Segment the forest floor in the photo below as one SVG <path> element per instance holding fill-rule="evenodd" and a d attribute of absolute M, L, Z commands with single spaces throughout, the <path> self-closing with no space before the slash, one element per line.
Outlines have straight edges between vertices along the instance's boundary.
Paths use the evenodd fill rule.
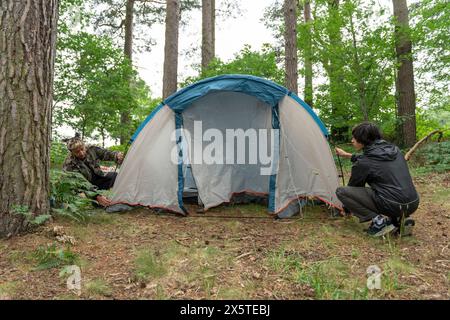
<path fill-rule="evenodd" d="M 0 241 L 0 299 L 450 299 L 450 174 L 436 174 L 417 175 L 413 178 L 421 196 L 421 206 L 413 216 L 416 222 L 413 236 L 404 238 L 389 237 L 380 239 L 369 238 L 362 230 L 368 225 L 359 223 L 353 218 L 331 218 L 324 206 L 310 207 L 300 216 L 285 220 L 274 220 L 260 205 L 240 205 L 215 208 L 204 214 L 193 214 L 186 218 L 169 215 L 158 215 L 149 210 L 139 209 L 123 214 L 106 214 L 98 209 L 85 225 L 59 218 L 41 227 L 34 233 Z M 67 289 L 66 282 L 68 276 L 61 273 L 65 264 L 75 264 L 81 267 L 82 290 L 79 295 Z M 367 289 L 367 267 L 377 265 L 382 271 L 380 290 Z M 55 238 L 55 226 L 60 236 L 59 241 Z"/>

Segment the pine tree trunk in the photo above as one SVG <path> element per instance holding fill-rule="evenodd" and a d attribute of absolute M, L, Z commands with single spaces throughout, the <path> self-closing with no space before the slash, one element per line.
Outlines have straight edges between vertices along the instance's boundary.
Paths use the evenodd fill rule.
<path fill-rule="evenodd" d="M 202 73 L 206 70 L 211 61 L 214 57 L 214 28 L 213 24 L 215 21 L 215 13 L 213 7 L 215 7 L 214 0 L 202 0 L 202 59 L 201 63 Z"/>
<path fill-rule="evenodd" d="M 29 223 L 21 216 L 14 212 L 17 206 L 26 207 L 34 215 L 46 214 L 49 209 L 49 162 L 51 123 L 51 111 L 53 96 L 53 81 L 58 5 L 58 0 L 29 0 L 25 1 L 4 0 L 0 1 L 0 237 L 8 237 L 26 230 Z"/>
<path fill-rule="evenodd" d="M 412 55 L 412 43 L 408 35 L 409 23 L 407 3 L 406 0 L 393 0 L 394 15 L 397 21 L 395 29 L 396 43 L 396 52 L 398 64 L 396 88 L 397 90 L 398 115 L 399 119 L 398 132 L 401 145 L 409 147 L 413 145 L 416 141 L 416 118 L 415 113 L 416 103 L 415 99 L 414 78 Z"/>
<path fill-rule="evenodd" d="M 211 0 L 211 21 L 211 25 L 212 43 L 212 53 L 213 59 L 215 56 L 215 31 L 216 13 L 216 5 L 215 0 Z"/>
<path fill-rule="evenodd" d="M 311 29 L 310 24 L 311 26 L 311 10 L 310 1 L 305 1 L 304 6 L 304 21 L 307 28 L 306 45 L 304 49 L 305 55 L 304 61 L 305 65 L 305 78 L 304 101 L 313 108 L 313 76 L 312 53 Z"/>
<path fill-rule="evenodd" d="M 163 77 L 163 100 L 173 93 L 177 91 L 177 77 L 178 55 L 178 36 L 179 30 L 180 8 L 179 0 L 167 0 L 166 15 L 165 45 L 165 53 Z"/>
<path fill-rule="evenodd" d="M 125 55 L 129 60 L 132 65 L 133 41 L 134 5 L 135 0 L 127 0 L 126 8 L 125 29 L 125 34 L 124 53 Z M 120 144 L 124 144 L 127 143 L 130 137 L 129 134 L 127 134 L 130 122 L 130 114 L 128 110 L 126 110 L 121 113 L 121 126 L 124 130 L 120 137 Z"/>
<path fill-rule="evenodd" d="M 298 67 L 297 44 L 297 29 L 296 31 L 297 23 L 297 0 L 285 0 L 284 5 L 285 34 L 285 84 L 286 88 L 298 95 Z"/>

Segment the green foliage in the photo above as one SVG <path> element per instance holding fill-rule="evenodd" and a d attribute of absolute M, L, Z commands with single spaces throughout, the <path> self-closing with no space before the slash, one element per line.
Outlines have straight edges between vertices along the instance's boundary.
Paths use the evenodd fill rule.
<path fill-rule="evenodd" d="M 130 136 L 142 119 L 141 113 L 148 114 L 151 110 L 152 106 L 148 88 L 131 65 L 129 60 L 125 58 L 121 49 L 115 47 L 110 39 L 106 37 L 101 37 L 84 32 L 60 37 L 58 43 L 58 55 L 56 61 L 55 96 L 54 121 L 57 126 L 67 125 L 79 132 L 85 137 L 100 138 L 104 141 L 109 136 L 116 139 L 122 135 Z M 120 117 L 125 110 L 131 114 L 131 122 L 128 126 L 121 124 Z"/>
<path fill-rule="evenodd" d="M 65 143 L 58 141 L 52 141 L 51 146 L 50 153 L 50 157 L 51 167 L 54 168 L 61 168 L 68 153 L 67 147 Z"/>
<path fill-rule="evenodd" d="M 430 143 L 418 150 L 414 155 L 412 160 L 413 164 L 418 169 L 416 169 L 419 173 L 434 172 L 450 172 L 450 141 L 444 141 L 442 142 L 436 142 Z"/>
<path fill-rule="evenodd" d="M 135 274 L 136 280 L 141 281 L 146 281 L 150 278 L 159 278 L 163 276 L 167 273 L 167 270 L 162 259 L 149 250 L 145 250 L 138 252 L 135 262 L 136 269 Z"/>
<path fill-rule="evenodd" d="M 187 78 L 182 84 L 183 87 L 202 79 L 224 74 L 247 74 L 262 77 L 273 81 L 280 84 L 283 84 L 284 75 L 283 70 L 278 67 L 277 62 L 277 55 L 274 49 L 270 45 L 265 44 L 260 52 L 252 51 L 250 46 L 246 45 L 238 54 L 236 54 L 234 59 L 228 62 L 223 62 L 218 59 L 214 59 L 203 73 L 196 77 Z"/>
<path fill-rule="evenodd" d="M 95 196 L 96 193 L 92 186 L 80 173 L 63 171 L 55 169 L 51 171 L 50 179 L 51 181 L 51 198 L 54 204 L 53 212 L 60 216 L 64 216 L 79 222 L 86 222 L 89 216 L 89 209 L 92 209 L 92 205 L 95 201 L 89 198 Z"/>
<path fill-rule="evenodd" d="M 300 66 L 299 74 L 304 76 L 303 60 L 307 55 L 314 62 L 314 106 L 327 126 L 335 129 L 343 135 L 339 139 L 347 140 L 353 125 L 364 120 L 374 121 L 379 125 L 388 139 L 393 140 L 397 138 L 396 129 L 398 125 L 395 95 L 395 71 L 398 66 L 395 50 L 394 26 L 395 22 L 392 16 L 391 3 L 382 3 L 371 0 L 353 0 L 336 2 L 325 0 L 311 1 L 312 21 L 305 25 L 301 4 L 299 8 L 298 23 L 298 50 Z M 417 135 L 420 137 L 433 130 L 447 127 L 450 122 L 450 99 L 448 94 L 449 78 L 450 47 L 449 16 L 450 12 L 448 3 L 440 0 L 415 1 L 409 5 L 411 30 L 405 30 L 413 41 L 417 106 Z M 281 0 L 274 0 L 273 5 L 266 9 L 264 21 L 279 41 L 278 51 L 282 51 L 284 26 Z M 312 44 L 312 49 L 308 49 L 309 40 Z"/>
<path fill-rule="evenodd" d="M 55 244 L 44 246 L 40 246 L 33 254 L 33 259 L 36 265 L 35 269 L 36 271 L 54 268 L 56 267 L 75 264 L 79 259 L 78 255 L 72 251 L 71 251 L 70 247 L 64 248 L 59 247 Z"/>
<path fill-rule="evenodd" d="M 85 284 L 86 290 L 89 296 L 94 296 L 98 295 L 103 296 L 111 296 L 112 292 L 112 290 L 106 281 L 102 279 L 95 279 Z"/>
<path fill-rule="evenodd" d="M 38 226 L 43 224 L 51 218 L 51 215 L 44 214 L 40 215 L 36 215 L 31 212 L 27 206 L 17 205 L 13 206 L 12 207 L 12 213 L 15 214 L 23 216 L 27 224 L 31 225 L 32 226 Z"/>
<path fill-rule="evenodd" d="M 102 13 L 117 15 L 117 11 L 112 12 L 93 10 L 89 10 L 88 6 L 93 1 L 77 0 L 62 0 L 60 6 L 60 15 L 57 42 L 57 53 L 55 65 L 55 88 L 53 112 L 53 121 L 56 127 L 68 126 L 81 133 L 83 138 L 101 139 L 104 143 L 107 138 L 117 139 L 122 136 L 129 137 L 143 119 L 143 114 L 148 115 L 152 109 L 155 103 L 150 97 L 150 90 L 139 76 L 129 60 L 124 55 L 122 45 L 117 46 L 109 36 L 105 35 L 101 36 L 84 31 L 90 29 L 92 21 Z M 130 114 L 130 121 L 128 125 L 121 124 L 121 114 L 126 111 Z M 123 5 L 124 1 L 107 1 L 119 6 Z"/>

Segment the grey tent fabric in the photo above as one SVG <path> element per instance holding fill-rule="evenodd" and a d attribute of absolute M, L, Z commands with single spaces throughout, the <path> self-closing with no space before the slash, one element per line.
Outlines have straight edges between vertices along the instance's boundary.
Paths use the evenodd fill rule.
<path fill-rule="evenodd" d="M 229 75 L 205 80 L 179 91 L 159 106 L 143 123 L 133 137 L 133 143 L 124 161 L 113 188 L 113 200 L 115 204 L 137 205 L 184 213 L 183 194 L 198 195 L 199 201 L 207 209 L 233 200 L 238 203 L 253 199 L 268 204 L 268 210 L 280 217 L 290 217 L 305 204 L 304 200 L 318 199 L 341 211 L 342 205 L 336 196 L 335 191 L 339 185 L 338 175 L 331 151 L 326 138 L 327 129 L 311 108 L 288 90 L 265 79 L 241 75 Z M 238 151 L 241 145 L 244 151 L 238 158 Z M 233 134 L 240 133 L 242 137 L 236 138 Z"/>
<path fill-rule="evenodd" d="M 146 125 L 129 150 L 119 173 L 113 188 L 113 196 L 112 200 L 117 203 L 121 203 L 167 209 L 171 211 L 182 213 L 178 203 L 177 184 L 178 186 L 178 165 L 172 161 L 173 153 L 176 148 L 175 140 L 173 136 L 175 129 L 174 112 L 166 106 L 156 114 L 154 119 Z"/>
<path fill-rule="evenodd" d="M 229 202 L 233 194 L 243 192 L 253 194 L 267 195 L 269 191 L 269 176 L 260 174 L 262 165 L 259 160 L 258 154 L 249 151 L 249 142 L 257 144 L 259 129 L 267 130 L 266 139 L 270 142 L 269 133 L 270 135 L 272 111 L 270 106 L 252 96 L 235 92 L 213 92 L 194 102 L 183 114 L 183 123 L 185 131 L 189 132 L 190 139 L 189 160 L 192 167 L 192 173 L 197 186 L 200 199 L 206 209 L 216 206 L 224 202 Z M 245 159 L 238 159 L 237 150 L 239 143 L 237 139 L 227 139 L 227 129 L 229 134 L 237 129 L 250 133 L 248 137 L 245 141 L 246 147 Z M 213 141 L 216 136 L 221 137 L 224 144 L 229 143 L 225 148 L 217 148 L 221 154 L 215 154 L 213 150 L 207 148 L 217 141 Z M 201 132 L 207 136 L 208 130 L 212 130 L 211 141 L 202 141 L 202 135 L 198 134 L 200 121 L 201 123 Z M 214 159 L 208 159 L 207 154 L 212 154 Z M 202 151 L 198 152 L 196 146 L 200 146 Z M 266 154 L 270 154 L 270 144 Z M 254 135 L 250 134 L 256 132 L 256 140 Z M 245 164 L 237 162 L 244 160 Z M 197 127 L 194 126 L 197 120 Z M 234 148 L 230 148 L 234 143 Z"/>
<path fill-rule="evenodd" d="M 276 201 L 276 212 L 280 212 L 289 205 L 292 201 L 296 201 L 301 198 L 314 197 L 318 198 L 329 204 L 337 206 L 341 206 L 340 202 L 337 198 L 335 191 L 339 185 L 337 170 L 329 147 L 326 138 L 322 135 L 318 126 L 312 121 L 307 111 L 298 106 L 297 102 L 289 96 L 285 96 L 279 104 L 279 114 L 281 131 L 280 136 L 280 159 L 277 176 Z"/>

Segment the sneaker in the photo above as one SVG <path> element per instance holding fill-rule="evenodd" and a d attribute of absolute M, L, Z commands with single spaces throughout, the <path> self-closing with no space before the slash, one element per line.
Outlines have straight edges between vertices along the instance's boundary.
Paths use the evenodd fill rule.
<path fill-rule="evenodd" d="M 374 218 L 373 219 L 371 224 L 367 230 L 366 232 L 371 236 L 376 237 L 384 236 L 385 235 L 395 230 L 396 230 L 396 228 L 392 223 L 389 218 L 385 217 L 381 215 L 379 215 Z"/>
<path fill-rule="evenodd" d="M 407 218 L 403 221 L 403 225 L 401 225 L 399 229 L 396 232 L 402 237 L 411 236 L 412 234 L 413 229 L 415 225 L 415 221 L 411 218 Z"/>

